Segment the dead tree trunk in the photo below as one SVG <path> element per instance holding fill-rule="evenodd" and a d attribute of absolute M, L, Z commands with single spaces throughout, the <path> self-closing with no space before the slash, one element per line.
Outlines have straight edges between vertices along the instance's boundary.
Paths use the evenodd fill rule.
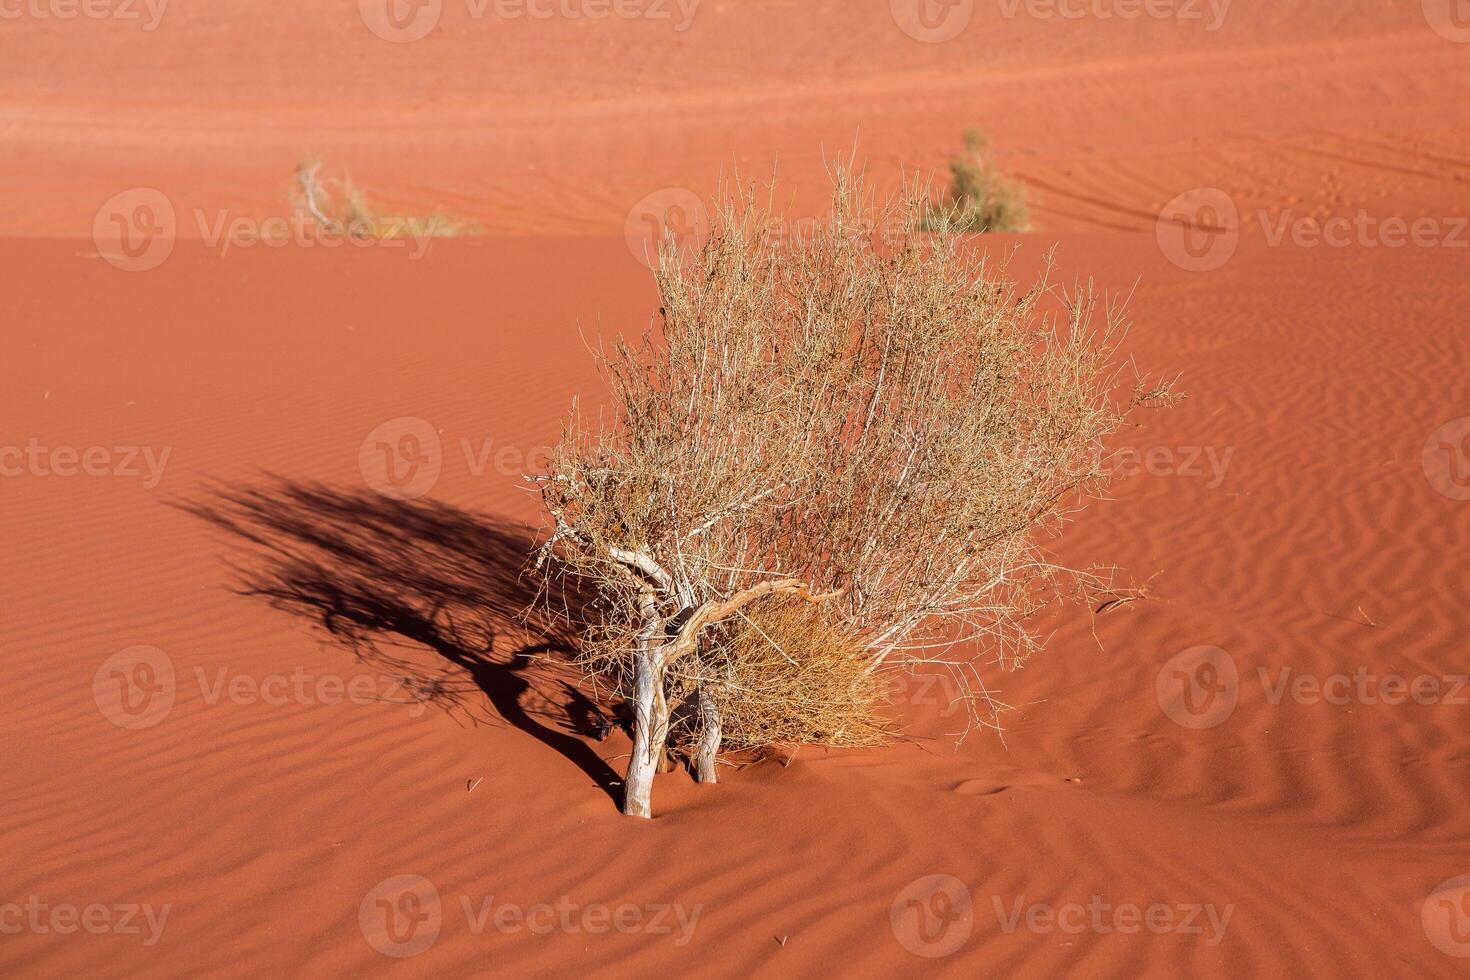
<path fill-rule="evenodd" d="M 717 784 L 717 761 L 722 739 L 722 731 L 720 711 L 716 702 L 707 692 L 702 690 L 700 696 L 701 732 L 696 751 L 697 779 L 702 784 Z"/>
<path fill-rule="evenodd" d="M 800 579 L 783 579 L 759 583 L 722 602 L 709 602 L 686 609 L 674 620 L 666 623 L 658 614 L 657 595 L 652 584 L 644 587 L 639 599 L 644 621 L 635 654 L 634 689 L 634 742 L 624 782 L 623 814 L 651 819 L 651 794 L 653 781 L 665 756 L 671 717 L 664 683 L 667 664 L 694 651 L 702 628 L 722 621 L 752 602 L 770 594 L 795 593 L 817 603 L 831 596 L 812 596 Z M 706 724 L 697 753 L 700 781 L 716 783 L 715 765 L 721 737 L 718 713 L 714 705 L 713 725 Z M 655 573 L 650 575 L 655 584 L 670 581 L 665 573 L 650 561 Z M 678 622 L 677 632 L 670 638 L 672 622 Z"/>
<path fill-rule="evenodd" d="M 666 753 L 669 724 L 669 711 L 664 688 L 665 647 L 660 646 L 639 651 L 635 663 L 634 742 L 625 777 L 623 811 L 626 815 L 651 818 L 651 792 L 654 778 Z"/>

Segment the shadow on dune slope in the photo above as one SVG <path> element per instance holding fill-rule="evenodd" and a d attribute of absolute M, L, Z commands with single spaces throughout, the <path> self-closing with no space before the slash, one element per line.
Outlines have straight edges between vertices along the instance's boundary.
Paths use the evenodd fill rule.
<path fill-rule="evenodd" d="M 535 542 L 529 528 L 494 516 L 475 514 L 433 501 L 394 500 L 373 492 L 274 478 L 255 487 L 212 487 L 203 501 L 176 505 L 232 534 L 240 548 L 236 592 L 263 600 L 275 608 L 312 621 L 359 657 L 400 675 L 414 697 L 474 716 L 479 691 L 502 719 L 564 755 L 614 798 L 617 775 L 580 735 L 606 733 L 610 714 L 583 693 L 559 666 L 576 641 L 570 623 L 577 621 L 586 599 L 527 567 Z M 442 659 L 432 667 L 392 649 L 407 640 Z"/>

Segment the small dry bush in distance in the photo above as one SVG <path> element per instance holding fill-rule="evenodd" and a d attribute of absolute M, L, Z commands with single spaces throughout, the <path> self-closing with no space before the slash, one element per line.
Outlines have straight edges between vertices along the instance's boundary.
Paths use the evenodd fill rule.
<path fill-rule="evenodd" d="M 1122 305 L 1054 286 L 1049 273 L 1025 290 L 960 237 L 923 231 L 932 200 L 928 185 L 909 181 L 892 200 L 878 201 L 861 174 L 838 166 L 833 173 L 833 207 L 823 231 L 796 239 L 779 239 L 769 203 L 750 193 L 724 193 L 714 209 L 708 243 L 690 260 L 666 239 L 656 273 L 660 302 L 657 319 L 641 338 L 617 340 L 599 354 L 612 405 L 593 419 L 574 406 L 547 472 L 533 478 L 555 528 L 537 558 L 596 590 L 598 614 L 582 625 L 581 665 L 632 705 L 634 743 L 624 787 L 624 813 L 650 816 L 652 782 L 670 742 L 689 754 L 701 781 L 714 781 L 721 751 L 776 743 L 871 744 L 885 735 L 880 713 L 883 673 L 926 663 L 949 664 L 977 705 L 991 705 L 972 660 L 953 653 L 980 646 L 1010 666 L 1038 645 L 1024 621 L 1077 574 L 1050 561 L 1042 547 L 1067 515 L 1106 485 L 1099 447 L 1133 407 L 1166 395 L 1124 375 L 1116 355 L 1126 325 Z"/>
<path fill-rule="evenodd" d="M 322 177 L 322 162 L 313 160 L 298 165 L 292 197 L 294 205 L 308 214 L 327 232 L 361 240 L 456 237 L 476 234 L 481 230 L 473 223 L 438 212 L 426 215 L 396 215 L 385 212 L 371 204 L 363 191 L 346 178 Z"/>
<path fill-rule="evenodd" d="M 929 208 L 924 217 L 924 226 L 928 231 L 957 233 L 1022 232 L 1030 229 L 1025 188 L 998 170 L 991 159 L 989 139 L 974 129 L 969 129 L 964 134 L 965 154 L 952 158 L 949 166 L 952 182 L 948 196 L 944 201 Z"/>

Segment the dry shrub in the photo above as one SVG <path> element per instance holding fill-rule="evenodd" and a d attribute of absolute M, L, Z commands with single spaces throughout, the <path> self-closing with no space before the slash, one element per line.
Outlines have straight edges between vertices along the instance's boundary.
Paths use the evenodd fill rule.
<path fill-rule="evenodd" d="M 624 811 L 647 817 L 653 770 L 669 737 L 685 742 L 708 780 L 721 747 L 787 741 L 842 743 L 868 737 L 876 687 L 853 680 L 917 662 L 955 663 L 948 651 L 974 642 L 1008 666 L 1038 646 L 1024 621 L 1063 584 L 1089 580 L 1051 561 L 1042 547 L 1068 514 L 1106 485 L 1099 447 L 1133 407 L 1167 393 L 1123 377 L 1115 355 L 1127 325 L 1121 304 L 1100 301 L 1090 288 L 1061 291 L 1047 274 L 1024 291 L 961 237 L 921 231 L 933 197 L 927 184 L 909 182 L 895 199 L 879 203 L 859 175 L 838 167 L 828 228 L 799 240 L 775 240 L 770 210 L 751 193 L 727 195 L 713 211 L 709 241 L 691 262 L 666 240 L 657 272 L 659 321 L 638 340 L 618 340 L 600 356 L 611 395 L 611 417 L 587 418 L 575 406 L 548 472 L 535 479 L 556 529 L 541 554 L 598 591 L 600 614 L 585 625 L 582 664 L 634 702 L 634 741 Z M 793 620 L 796 598 L 821 610 Z M 891 240 L 878 240 L 873 229 L 900 229 Z"/>
<path fill-rule="evenodd" d="M 327 232 L 363 240 L 452 237 L 477 234 L 480 230 L 474 223 L 437 212 L 426 215 L 398 215 L 386 213 L 370 203 L 363 191 L 348 178 L 322 177 L 320 161 L 307 161 L 297 167 L 292 203 L 313 217 Z"/>
<path fill-rule="evenodd" d="M 946 201 L 928 209 L 923 220 L 923 227 L 928 231 L 966 233 L 1027 231 L 1030 227 L 1025 188 L 998 170 L 989 155 L 989 139 L 971 128 L 964 133 L 965 154 L 951 159 L 950 166 L 952 185 Z"/>

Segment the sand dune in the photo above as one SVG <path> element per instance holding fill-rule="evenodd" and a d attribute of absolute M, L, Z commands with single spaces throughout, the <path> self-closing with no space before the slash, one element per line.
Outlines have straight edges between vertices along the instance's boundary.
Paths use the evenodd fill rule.
<path fill-rule="evenodd" d="M 1253 208 L 1287 207 L 1325 217 L 1349 206 L 1414 217 L 1466 198 L 1463 49 L 1431 31 L 1417 5 L 1231 3 L 1218 21 L 1204 2 L 1180 0 L 1173 18 L 1030 17 L 1025 6 L 981 4 L 963 31 L 947 43 L 919 43 L 899 29 L 883 4 L 703 3 L 685 32 L 670 0 L 670 18 L 587 20 L 473 17 L 474 5 L 446 2 L 436 32 L 416 43 L 389 43 L 364 30 L 354 3 L 336 2 L 278 17 L 269 3 L 169 9 L 154 32 L 118 22 L 18 21 L 0 91 L 0 123 L 13 153 L 0 166 L 0 232 L 80 237 L 100 202 L 130 186 L 157 187 L 183 212 L 260 217 L 283 212 L 291 171 L 301 159 L 318 154 L 400 209 L 447 209 L 505 234 L 613 233 L 643 195 L 663 187 L 709 188 L 723 172 L 766 177 L 779 160 L 800 211 L 821 204 L 821 160 L 858 146 L 883 179 L 896 167 L 942 168 L 965 126 L 978 125 L 994 136 L 1003 162 L 1035 188 L 1038 216 L 1049 230 L 1146 229 L 1165 201 L 1194 186 L 1218 186 Z M 249 44 L 251 59 L 221 57 L 231 44 Z M 199 221 L 189 220 L 179 234 L 200 238 Z"/>
<path fill-rule="evenodd" d="M 1463 457 L 1470 253 L 1457 220 L 1470 212 L 1465 47 L 1434 33 L 1416 4 L 1233 4 L 1217 31 L 1182 22 L 977 17 L 953 42 L 916 43 L 880 4 L 705 1 L 687 32 L 654 21 L 482 21 L 450 3 L 434 35 L 395 45 L 362 30 L 353 2 L 293 11 L 239 1 L 168 9 L 155 32 L 107 21 L 22 19 L 5 26 L 0 217 L 5 376 L 0 487 L 6 764 L 0 777 L 0 964 L 9 975 L 225 975 L 268 973 L 813 975 L 1460 975 L 1470 948 L 1461 876 L 1470 874 L 1470 691 L 1463 630 L 1470 465 Z M 757 174 L 780 156 L 797 213 L 815 206 L 822 150 L 860 145 L 875 169 L 940 165 L 971 122 L 994 134 L 1005 166 L 1034 188 L 1038 233 L 985 240 L 1027 277 L 1057 243 L 1062 271 L 1134 296 L 1130 355 L 1179 373 L 1189 399 L 1122 436 L 1141 472 L 1079 518 L 1056 546 L 1070 562 L 1116 561 L 1149 597 L 1095 614 L 1070 608 L 1047 620 L 1048 650 L 1022 672 L 988 675 L 1013 710 L 1004 739 L 979 731 L 960 741 L 942 682 L 895 691 L 893 713 L 911 737 L 883 751 L 803 751 L 742 768 L 716 789 L 661 776 L 658 819 L 633 826 L 609 797 L 628 739 L 595 740 L 584 700 L 561 672 L 514 657 L 527 638 L 504 627 L 467 673 L 436 622 L 390 621 L 375 638 L 402 664 L 361 661 L 318 618 L 236 594 L 241 539 L 188 511 L 214 488 L 318 484 L 361 527 L 418 528 L 420 547 L 378 571 L 378 584 L 409 590 L 406 568 L 480 577 L 491 531 L 538 520 L 522 463 L 555 438 L 569 399 L 602 397 L 585 339 L 643 326 L 655 295 L 622 230 L 636 201 L 665 186 L 707 189 L 732 161 Z M 391 206 L 472 217 L 491 234 L 414 250 L 201 242 L 195 212 L 253 219 L 283 212 L 292 167 L 312 152 L 334 161 Z M 89 235 L 100 203 L 135 186 L 162 191 L 179 219 L 168 259 L 140 273 L 115 269 Z M 1157 218 L 1169 200 L 1199 186 L 1218 188 L 1239 212 L 1239 241 L 1218 268 Z M 375 445 L 418 437 L 423 497 L 396 503 L 372 466 Z M 453 712 L 422 702 L 414 682 L 449 670 L 464 698 Z M 1387 218 L 1428 219 L 1426 243 L 1386 244 Z M 1342 247 L 1310 243 L 1312 228 L 1363 213 Z M 341 556 L 320 570 L 335 587 L 356 565 Z"/>
<path fill-rule="evenodd" d="M 10 300 L 20 385 L 6 394 L 8 416 L 28 418 L 46 444 L 161 444 L 172 452 L 156 489 L 124 476 L 11 481 L 5 513 L 11 744 L 18 747 L 3 793 L 11 891 L 58 901 L 173 904 L 161 951 L 182 971 L 261 967 L 370 968 L 383 962 L 358 931 L 358 900 L 390 873 L 426 876 L 445 899 L 443 932 L 414 967 L 541 972 L 595 955 L 636 969 L 709 959 L 712 972 L 817 970 L 834 958 L 919 970 L 889 922 L 890 905 L 910 882 L 938 873 L 965 881 L 974 898 L 973 934 L 940 970 L 1334 970 L 1321 949 L 1377 969 L 1449 974 L 1454 963 L 1427 945 L 1416 909 L 1463 855 L 1466 740 L 1457 704 L 1271 704 L 1280 671 L 1446 677 L 1461 670 L 1453 606 L 1425 598 L 1452 594 L 1461 573 L 1442 545 L 1459 511 L 1423 477 L 1418 446 L 1456 408 L 1458 351 L 1441 307 L 1463 302 L 1454 257 L 1243 253 L 1218 280 L 1168 269 L 1141 239 L 1131 252 L 1104 236 L 1063 236 L 1067 268 L 1094 270 L 1115 288 L 1142 265 L 1135 345 L 1140 358 L 1172 357 L 1197 395 L 1137 433 L 1136 445 L 1176 452 L 1178 472 L 1138 478 L 1064 538 L 1069 558 L 1114 557 L 1152 588 L 1154 599 L 1097 616 L 1064 615 L 1042 660 L 1000 683 L 1015 711 L 1005 745 L 980 734 L 954 748 L 941 685 L 896 708 L 920 741 L 873 753 L 802 752 L 790 766 L 764 762 L 711 792 L 668 776 L 653 826 L 630 828 L 579 763 L 481 703 L 471 717 L 318 693 L 316 677 L 368 678 L 372 697 L 403 697 L 308 622 L 229 594 L 228 542 L 204 523 L 165 504 L 212 480 L 250 484 L 264 467 L 362 491 L 358 445 L 382 421 L 414 414 L 442 431 L 442 470 L 433 499 L 515 519 L 532 514 L 511 473 L 472 473 L 462 446 L 535 447 L 553 435 L 557 405 L 592 382 L 579 368 L 579 314 L 635 323 L 650 296 L 641 280 L 604 271 L 632 264 L 621 244 L 443 244 L 417 265 L 371 254 L 241 252 L 222 263 L 184 251 L 157 275 L 128 277 L 45 242 L 6 245 L 42 281 L 101 278 L 113 303 L 148 314 L 118 323 L 85 299 L 42 321 L 19 293 Z M 475 934 L 458 897 L 530 905 L 564 896 L 583 905 L 684 903 L 702 914 L 687 947 L 668 936 Z M 1096 894 L 1109 903 L 1233 906 L 1224 938 L 1005 932 L 994 903 L 1088 904 Z M 1238 707 L 1219 727 L 1191 731 L 1159 710 L 1154 680 L 1171 656 L 1198 644 L 1223 648 L 1239 668 Z M 176 699 L 164 719 L 139 731 L 114 726 L 93 701 L 92 675 L 109 655 L 140 643 L 163 651 L 176 672 Z M 98 970 L 149 963 L 149 953 L 118 936 L 71 942 L 36 935 L 7 938 L 11 966 Z M 526 710 L 615 763 L 626 742 L 595 743 L 572 717 L 555 679 L 538 680 Z M 577 296 L 552 290 L 534 314 L 511 297 L 547 267 L 587 283 Z M 255 688 L 304 668 L 312 679 L 303 698 Z M 1183 463 L 1193 446 L 1233 452 L 1223 471 Z M 1362 286 L 1371 272 L 1399 284 L 1389 297 Z M 1308 301 L 1294 283 L 1309 274 L 1325 293 Z M 484 293 L 447 292 L 476 277 Z M 1336 350 L 1331 378 L 1316 366 Z"/>

